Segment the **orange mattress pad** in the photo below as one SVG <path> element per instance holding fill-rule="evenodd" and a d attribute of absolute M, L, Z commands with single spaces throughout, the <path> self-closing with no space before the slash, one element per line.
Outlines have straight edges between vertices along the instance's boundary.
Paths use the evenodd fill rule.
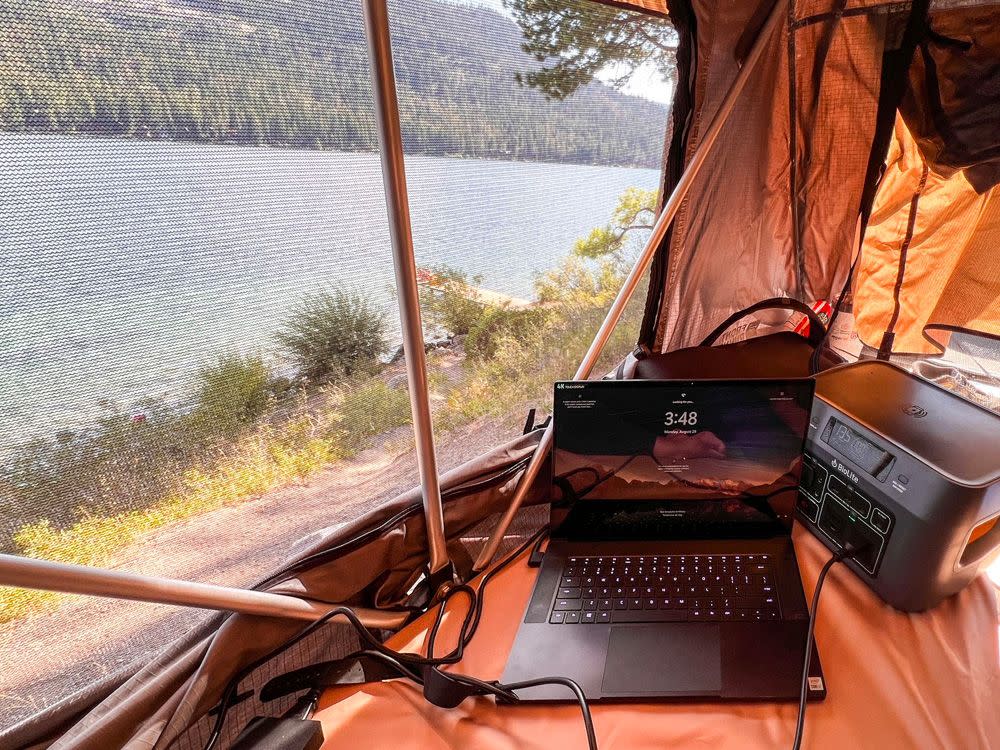
<path fill-rule="evenodd" d="M 884 604 L 844 566 L 833 568 L 822 591 L 816 637 L 829 692 L 826 700 L 808 707 L 803 747 L 810 750 L 856 748 L 945 748 L 952 750 L 1000 748 L 1000 661 L 996 588 L 985 575 L 931 611 L 917 614 L 901 613 Z M 401 679 L 387 682 L 328 689 L 314 718 L 322 722 L 327 748 L 345 747 L 512 750 L 587 747 L 580 711 L 576 704 L 497 705 L 491 697 L 470 698 L 451 711 L 424 702 L 420 688 Z M 741 750 L 791 747 L 798 707 L 790 703 L 659 703 L 592 704 L 600 750 L 653 748 Z M 485 593 L 483 619 L 462 661 L 448 669 L 484 679 L 499 679 L 534 582 L 536 570 L 526 566 L 526 554 L 491 580 Z M 794 540 L 807 597 L 811 597 L 816 577 L 830 552 L 804 530 L 796 526 Z M 387 643 L 391 648 L 423 652 L 434 610 L 409 625 Z M 443 653 L 454 643 L 465 604 L 459 596 L 449 606 L 436 649 Z"/>

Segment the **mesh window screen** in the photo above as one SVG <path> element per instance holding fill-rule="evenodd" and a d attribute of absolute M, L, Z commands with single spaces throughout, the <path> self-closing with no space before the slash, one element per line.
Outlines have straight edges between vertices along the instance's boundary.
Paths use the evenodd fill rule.
<path fill-rule="evenodd" d="M 408 0 L 395 2 L 394 57 L 402 86 L 401 105 L 406 152 L 414 154 L 407 163 L 415 247 L 422 284 L 422 315 L 438 346 L 431 356 L 436 426 L 441 440 L 509 434 L 523 425 L 528 408 L 549 408 L 552 380 L 572 376 L 654 221 L 667 121 L 666 101 L 673 72 L 674 31 L 666 22 L 585 1 L 509 0 L 457 6 L 435 19 L 442 6 Z M 635 346 L 646 286 L 639 290 L 595 374 L 603 374 Z M 441 61 L 473 60 L 472 67 L 445 77 L 438 91 L 455 93 L 440 100 L 423 96 L 419 84 L 428 51 Z M 440 458 L 446 465 L 453 460 L 443 445 Z M 477 156 L 459 160 L 438 154 Z"/>
<path fill-rule="evenodd" d="M 0 552 L 234 585 L 247 585 L 280 565 L 294 541 L 310 531 L 355 517 L 417 482 L 405 383 L 360 3 L 356 0 L 167 0 L 149 4 L 122 0 L 16 0 L 0 5 Z M 435 346 L 430 357 L 440 469 L 449 469 L 517 432 L 530 406 L 545 406 L 552 379 L 571 375 L 652 218 L 663 146 L 673 32 L 664 22 L 585 2 L 397 0 L 390 4 L 425 325 Z M 138 663 L 208 615 L 173 608 L 0 589 L 0 731 L 104 675 Z M 640 298 L 601 364 L 608 368 L 635 343 Z"/>

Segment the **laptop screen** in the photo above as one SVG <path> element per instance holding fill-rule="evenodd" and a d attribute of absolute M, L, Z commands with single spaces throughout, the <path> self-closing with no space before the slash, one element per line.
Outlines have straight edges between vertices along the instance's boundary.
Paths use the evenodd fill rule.
<path fill-rule="evenodd" d="M 775 381 L 613 381 L 559 382 L 555 386 L 553 484 L 554 506 L 568 512 L 561 530 L 572 536 L 621 538 L 675 538 L 738 537 L 786 533 L 790 530 L 814 382 L 804 379 Z"/>

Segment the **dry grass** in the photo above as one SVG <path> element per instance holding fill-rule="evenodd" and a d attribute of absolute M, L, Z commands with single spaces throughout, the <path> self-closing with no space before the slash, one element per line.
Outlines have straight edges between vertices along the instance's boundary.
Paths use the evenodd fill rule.
<path fill-rule="evenodd" d="M 47 519 L 23 526 L 15 535 L 14 540 L 20 555 L 70 564 L 106 566 L 118 551 L 156 528 L 225 506 L 257 497 L 270 490 L 303 480 L 348 454 L 336 439 L 316 436 L 301 421 L 290 423 L 279 431 L 269 424 L 244 437 L 210 469 L 191 469 L 184 473 L 180 489 L 148 508 L 109 515 L 87 515 L 66 528 L 57 528 Z M 33 590 L 0 587 L 0 623 L 22 617 L 58 601 L 58 595 Z"/>
<path fill-rule="evenodd" d="M 373 437 L 410 421 L 410 408 L 407 393 L 374 379 L 351 388 L 338 389 L 326 395 L 322 406 L 276 425 L 267 422 L 240 436 L 211 466 L 184 471 L 178 489 L 147 508 L 111 514 L 88 514 L 68 527 L 59 528 L 46 519 L 23 526 L 13 537 L 19 555 L 78 565 L 107 566 L 118 551 L 154 529 L 202 513 L 255 498 L 271 490 L 305 480 L 339 460 L 350 457 L 366 447 Z M 0 587 L 0 624 L 38 611 L 58 600 L 58 595 L 34 590 Z"/>

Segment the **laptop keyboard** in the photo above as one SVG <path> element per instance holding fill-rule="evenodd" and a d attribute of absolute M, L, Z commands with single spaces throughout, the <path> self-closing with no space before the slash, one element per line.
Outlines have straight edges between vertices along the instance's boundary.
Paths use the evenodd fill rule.
<path fill-rule="evenodd" d="M 560 624 L 711 621 L 751 621 L 780 619 L 780 612 L 769 555 L 716 555 L 604 556 L 570 557 L 564 570 L 549 618 L 549 623 Z"/>

